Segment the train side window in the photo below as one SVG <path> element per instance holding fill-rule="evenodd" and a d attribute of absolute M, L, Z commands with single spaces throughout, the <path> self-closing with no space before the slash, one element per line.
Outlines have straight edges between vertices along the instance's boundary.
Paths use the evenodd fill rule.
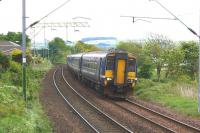
<path fill-rule="evenodd" d="M 82 63 L 84 68 L 85 66 L 86 68 L 86 61 L 84 59 Z"/>

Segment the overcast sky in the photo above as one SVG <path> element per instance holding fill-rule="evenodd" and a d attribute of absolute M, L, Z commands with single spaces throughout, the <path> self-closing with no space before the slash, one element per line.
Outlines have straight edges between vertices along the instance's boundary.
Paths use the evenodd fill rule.
<path fill-rule="evenodd" d="M 88 21 L 91 28 L 75 28 L 80 32 L 74 32 L 74 28 L 68 28 L 68 33 L 67 38 L 72 41 L 80 39 L 84 37 L 111 36 L 116 37 L 120 40 L 130 39 L 133 40 L 138 40 L 142 39 L 147 38 L 149 34 L 154 33 L 162 34 L 167 36 L 168 38 L 176 41 L 181 40 L 198 40 L 198 38 L 192 34 L 181 23 L 177 21 L 171 20 L 153 20 L 145 19 L 152 22 L 138 21 L 132 24 L 132 18 L 119 17 L 123 15 L 126 16 L 151 17 L 161 17 L 174 18 L 160 6 L 155 2 L 149 2 L 149 0 L 71 0 L 70 2 L 60 9 L 55 12 L 45 19 L 45 22 L 71 22 L 73 17 L 81 16 L 91 18 L 91 20 L 80 19 L 75 21 Z M 176 15 L 187 25 L 199 33 L 200 4 L 200 0 L 157 0 L 161 3 Z M 2 0 L 0 3 L 0 33 L 6 33 L 9 31 L 22 31 L 22 26 L 21 22 L 22 14 L 22 0 Z M 26 0 L 27 26 L 46 15 L 47 14 L 58 6 L 65 2 L 67 0 Z M 51 40 L 54 36 L 59 36 L 66 40 L 66 28 L 48 28 L 45 35 L 46 39 Z M 42 40 L 44 36 L 44 32 L 42 31 L 36 36 L 36 41 Z M 28 35 L 32 35 L 33 33 L 30 29 L 27 32 Z M 37 31 L 40 29 L 36 29 L 36 33 Z"/>

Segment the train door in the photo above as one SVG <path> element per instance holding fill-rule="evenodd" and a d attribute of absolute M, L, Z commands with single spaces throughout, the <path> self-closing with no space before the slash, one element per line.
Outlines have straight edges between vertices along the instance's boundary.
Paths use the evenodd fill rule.
<path fill-rule="evenodd" d="M 125 72 L 126 60 L 124 59 L 118 59 L 117 62 L 117 69 L 116 73 L 117 71 L 116 76 L 116 83 L 119 84 L 124 84 L 125 78 Z"/>

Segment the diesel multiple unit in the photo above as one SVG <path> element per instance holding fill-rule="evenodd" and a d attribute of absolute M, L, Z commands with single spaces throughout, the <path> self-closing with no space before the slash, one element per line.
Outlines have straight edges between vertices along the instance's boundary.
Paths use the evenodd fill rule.
<path fill-rule="evenodd" d="M 71 72 L 80 80 L 88 84 L 93 88 L 94 88 L 100 92 L 107 96 L 114 97 L 118 97 L 125 98 L 133 94 L 132 91 L 134 86 L 135 86 L 137 79 L 137 67 L 136 58 L 131 54 L 125 51 L 119 50 L 110 50 L 106 51 L 103 51 L 84 53 L 69 55 L 67 57 L 67 65 Z"/>

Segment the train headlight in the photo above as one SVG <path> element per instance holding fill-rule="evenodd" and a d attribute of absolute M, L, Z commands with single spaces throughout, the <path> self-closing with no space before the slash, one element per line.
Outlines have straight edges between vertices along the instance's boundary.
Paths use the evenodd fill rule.
<path fill-rule="evenodd" d="M 104 80 L 104 85 L 106 86 L 108 82 L 106 81 L 108 80 Z"/>
<path fill-rule="evenodd" d="M 136 83 L 134 81 L 132 84 L 132 87 L 134 87 Z"/>
<path fill-rule="evenodd" d="M 128 79 L 129 84 L 130 83 L 133 83 L 135 81 L 132 79 Z"/>
<path fill-rule="evenodd" d="M 113 79 L 111 78 L 106 78 L 106 80 L 110 81 L 111 80 Z"/>

